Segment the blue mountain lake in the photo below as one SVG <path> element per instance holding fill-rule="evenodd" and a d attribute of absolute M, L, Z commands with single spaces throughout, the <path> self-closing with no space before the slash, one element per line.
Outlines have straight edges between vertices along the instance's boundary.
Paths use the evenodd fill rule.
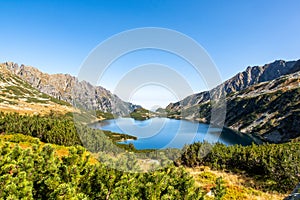
<path fill-rule="evenodd" d="M 206 141 L 212 143 L 219 142 L 228 145 L 240 144 L 244 146 L 249 145 L 254 141 L 250 136 L 236 132 L 232 130 L 225 128 L 223 130 L 219 128 L 213 128 L 206 124 L 184 120 L 180 120 L 165 118 L 152 118 L 147 120 L 141 121 L 130 118 L 117 118 L 119 119 L 106 120 L 92 124 L 91 127 L 93 128 L 131 135 L 137 137 L 137 140 L 127 140 L 118 143 L 127 144 L 132 143 L 136 149 L 151 149 L 174 148 L 182 148 L 186 144 L 191 144 L 195 142 L 199 142 Z"/>

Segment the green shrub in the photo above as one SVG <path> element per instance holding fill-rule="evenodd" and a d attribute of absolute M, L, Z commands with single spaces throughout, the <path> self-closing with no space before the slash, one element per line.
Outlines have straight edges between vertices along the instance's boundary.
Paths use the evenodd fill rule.
<path fill-rule="evenodd" d="M 203 197 L 202 193 L 196 188 L 192 177 L 181 166 L 179 168 L 172 166 L 150 173 L 128 173 L 109 168 L 100 163 L 91 163 L 85 149 L 81 147 L 68 147 L 68 154 L 60 158 L 55 155 L 56 147 L 49 144 L 44 145 L 38 144 L 33 144 L 31 148 L 23 149 L 17 143 L 9 142 L 0 142 L 0 153 L 1 157 L 0 164 L 0 198 L 3 199 L 103 199 L 188 199 L 195 200 Z"/>
<path fill-rule="evenodd" d="M 300 169 L 300 143 L 271 144 L 243 146 L 239 145 L 229 146 L 222 144 L 217 144 L 213 145 L 205 142 L 206 143 L 196 143 L 185 147 L 185 150 L 180 159 L 181 164 L 191 167 L 204 165 L 209 166 L 215 169 L 225 169 L 233 171 L 243 171 L 257 180 L 265 183 L 257 187 L 262 187 L 266 190 L 272 191 L 275 190 L 281 192 L 285 192 L 293 189 L 293 187 L 300 181 L 297 175 Z"/>

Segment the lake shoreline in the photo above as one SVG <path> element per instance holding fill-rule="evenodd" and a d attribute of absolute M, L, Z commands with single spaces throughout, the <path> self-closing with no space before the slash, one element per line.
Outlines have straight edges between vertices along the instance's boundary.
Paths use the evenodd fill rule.
<path fill-rule="evenodd" d="M 241 132 L 237 130 L 230 128 L 224 125 L 221 127 L 224 129 L 228 129 L 235 132 L 240 135 L 245 135 L 251 137 L 254 141 L 255 144 L 259 145 L 267 143 L 269 143 L 269 142 L 265 140 L 262 136 L 256 133 L 247 133 Z M 200 123 L 210 125 L 212 126 L 212 128 L 218 127 L 219 129 L 220 125 L 211 123 L 210 123 L 206 120 L 205 120 L 198 118 L 184 118 L 180 116 L 181 117 L 172 116 L 174 117 L 167 117 L 166 115 L 166 118 L 177 120 L 184 120 L 189 121 L 195 123 Z M 160 117 L 162 116 L 158 116 L 156 117 Z"/>
<path fill-rule="evenodd" d="M 121 118 L 106 120 L 102 120 L 91 125 L 98 129 L 105 130 L 117 133 L 136 137 L 138 139 L 129 141 L 125 140 L 117 142 L 121 144 L 126 144 L 133 143 L 137 149 L 149 149 L 172 148 L 181 148 L 185 145 L 192 144 L 196 142 L 203 142 L 206 135 L 209 136 L 218 137 L 213 143 L 219 142 L 227 145 L 231 145 L 240 144 L 244 146 L 250 145 L 253 143 L 259 145 L 264 143 L 260 138 L 255 135 L 247 134 L 236 131 L 224 126 L 222 127 L 215 125 L 204 123 L 198 122 L 197 120 L 187 119 L 174 119 L 163 117 L 158 116 L 153 118 L 146 120 L 136 120 L 132 118 Z M 166 123 L 168 128 L 164 133 L 157 132 L 156 134 L 149 137 L 149 130 L 145 132 L 141 133 L 143 126 L 149 126 L 149 123 Z M 185 123 L 185 128 L 190 128 L 191 126 L 193 130 L 191 130 L 193 135 L 189 135 L 189 130 L 181 130 L 181 132 L 176 132 L 179 130 L 175 129 L 182 123 Z M 120 123 L 121 121 L 123 125 L 127 123 L 128 124 L 124 126 L 131 126 L 129 131 L 124 131 L 120 129 L 116 123 Z M 179 137 L 183 137 L 183 142 L 186 141 L 187 142 L 181 145 L 180 146 Z M 134 129 L 138 129 L 140 132 L 136 133 Z M 166 140 L 170 139 L 170 147 L 169 144 Z M 188 138 L 183 136 L 187 134 Z M 165 146 L 162 144 L 165 140 Z M 162 120 L 169 120 L 166 122 Z M 108 124 L 101 124 L 106 122 Z M 148 120 L 154 120 L 155 121 L 148 121 Z M 177 140 L 174 142 L 174 138 Z M 173 133 L 173 138 L 171 137 Z M 178 136 L 175 134 L 179 134 Z"/>

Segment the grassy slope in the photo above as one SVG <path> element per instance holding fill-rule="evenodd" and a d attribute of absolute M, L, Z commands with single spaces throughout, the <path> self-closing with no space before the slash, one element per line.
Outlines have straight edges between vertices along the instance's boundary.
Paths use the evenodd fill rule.
<path fill-rule="evenodd" d="M 92 121 L 96 121 L 105 119 L 109 119 L 113 118 L 113 114 L 99 111 L 94 111 L 90 113 L 88 111 L 75 108 L 67 102 L 60 100 L 41 92 L 23 80 L 6 69 L 6 67 L 0 64 L 0 111 L 7 113 L 15 112 L 21 114 L 26 114 L 33 115 L 31 114 L 47 115 L 51 114 L 58 115 L 63 115 L 69 113 L 75 112 L 79 119 L 88 123 Z"/>
<path fill-rule="evenodd" d="M 0 107 L 1 111 L 6 112 L 17 112 L 23 114 L 49 114 L 50 112 L 63 113 L 71 112 L 75 110 L 69 103 L 56 99 L 46 94 L 42 93 L 37 90 L 17 76 L 8 71 L 4 66 L 0 65 Z"/>
<path fill-rule="evenodd" d="M 228 172 L 212 170 L 208 167 L 204 167 L 190 168 L 186 168 L 194 178 L 197 185 L 201 187 L 204 191 L 209 192 L 211 188 L 215 185 L 215 182 L 218 177 L 222 177 L 225 182 L 226 192 L 225 197 L 224 195 L 223 200 L 235 199 L 238 200 L 242 199 L 249 200 L 257 199 L 266 200 L 277 200 L 282 199 L 288 195 L 286 194 L 263 192 L 254 188 L 255 181 L 251 178 L 244 175 L 239 175 Z M 205 199 L 214 199 L 207 195 Z"/>

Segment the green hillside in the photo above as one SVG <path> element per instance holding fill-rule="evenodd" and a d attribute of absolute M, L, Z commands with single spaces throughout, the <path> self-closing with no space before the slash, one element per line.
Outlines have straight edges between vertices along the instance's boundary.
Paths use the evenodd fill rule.
<path fill-rule="evenodd" d="M 155 114 L 155 113 L 143 108 L 138 108 L 136 109 L 132 112 L 130 113 L 130 117 L 135 119 L 136 120 L 145 120 L 150 118 L 153 117 L 157 116 L 157 114 Z"/>
<path fill-rule="evenodd" d="M 64 113 L 69 112 L 74 110 L 69 103 L 54 98 L 46 94 L 39 91 L 23 80 L 6 69 L 6 67 L 1 64 L 0 67 L 0 108 L 2 111 L 11 112 L 25 113 L 32 114 L 36 113 L 45 114 L 49 114 L 51 110 L 57 112 Z"/>

